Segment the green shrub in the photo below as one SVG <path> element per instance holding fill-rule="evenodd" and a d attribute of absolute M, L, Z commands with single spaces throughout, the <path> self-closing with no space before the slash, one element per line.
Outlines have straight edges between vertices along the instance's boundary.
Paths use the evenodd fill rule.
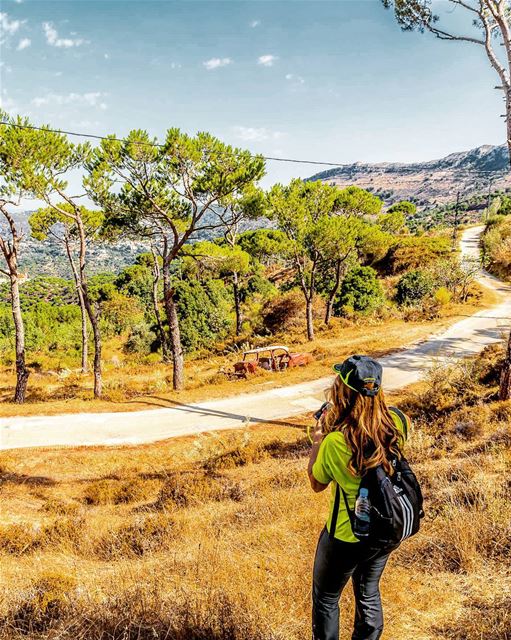
<path fill-rule="evenodd" d="M 434 281 L 430 275 L 418 269 L 409 272 L 403 275 L 398 282 L 397 286 L 396 301 L 401 305 L 411 305 L 419 303 L 427 296 L 433 293 L 434 285 Z"/>
<path fill-rule="evenodd" d="M 141 323 L 132 327 L 123 348 L 126 353 L 148 354 L 154 352 L 157 341 L 157 337 L 155 333 L 147 323 Z"/>
<path fill-rule="evenodd" d="M 223 281 L 210 279 L 203 282 L 195 280 L 180 281 L 177 285 L 177 299 L 178 313 L 180 320 L 180 328 L 183 345 L 186 351 L 193 351 L 198 349 L 211 347 L 215 341 L 221 340 L 227 335 L 232 325 L 231 308 L 231 296 Z"/>
<path fill-rule="evenodd" d="M 378 279 L 376 270 L 370 267 L 362 266 L 350 270 L 342 283 L 339 295 L 334 305 L 334 313 L 341 315 L 348 309 L 358 312 L 370 312 L 381 306 L 384 300 L 384 294 L 382 286 Z"/>

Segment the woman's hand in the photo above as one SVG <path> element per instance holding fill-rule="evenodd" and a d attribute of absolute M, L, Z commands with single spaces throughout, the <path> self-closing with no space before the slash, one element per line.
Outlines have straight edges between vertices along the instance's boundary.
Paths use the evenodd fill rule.
<path fill-rule="evenodd" d="M 326 435 L 322 430 L 321 421 L 318 421 L 313 436 L 313 442 L 308 465 L 308 477 L 313 491 L 318 492 L 323 491 L 328 486 L 321 483 L 316 480 L 312 472 L 312 468 L 316 460 L 321 443 Z"/>

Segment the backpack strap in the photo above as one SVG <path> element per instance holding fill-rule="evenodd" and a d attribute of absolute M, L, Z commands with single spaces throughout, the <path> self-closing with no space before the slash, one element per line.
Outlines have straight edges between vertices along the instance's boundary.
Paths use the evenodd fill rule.
<path fill-rule="evenodd" d="M 344 490 L 340 487 L 339 483 L 336 483 L 336 489 L 333 508 L 330 528 L 329 535 L 330 540 L 334 540 L 337 523 L 339 509 L 340 503 L 340 494 L 342 493 L 345 505 L 349 518 L 352 529 L 354 524 L 354 512 L 350 509 L 347 496 Z"/>
<path fill-rule="evenodd" d="M 340 499 L 340 490 L 339 483 L 336 482 L 336 488 L 333 508 L 330 528 L 329 535 L 330 540 L 333 540 L 335 536 L 339 507 Z"/>
<path fill-rule="evenodd" d="M 402 426 L 404 435 L 406 441 L 408 438 L 408 420 L 406 416 L 401 410 L 397 408 L 392 406 L 393 407 L 389 407 L 389 411 L 398 417 L 399 420 Z"/>

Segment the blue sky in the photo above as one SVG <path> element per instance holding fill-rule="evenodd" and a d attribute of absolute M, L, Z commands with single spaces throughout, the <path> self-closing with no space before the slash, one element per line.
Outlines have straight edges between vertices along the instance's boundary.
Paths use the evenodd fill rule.
<path fill-rule="evenodd" d="M 32 121 L 91 133 L 123 135 L 132 128 L 144 128 L 159 136 L 172 125 L 191 133 L 206 129 L 226 141 L 264 154 L 338 162 L 427 160 L 483 144 L 502 144 L 505 140 L 500 93 L 492 89 L 498 82 L 479 46 L 442 42 L 428 35 L 402 32 L 378 0 L 299 1 L 91 0 L 0 0 L 0 73 L 2 106 L 12 112 L 28 115 Z M 313 174 L 318 168 L 269 162 L 267 183 Z M 453 27 L 463 28 L 463 14 L 454 12 L 447 17 Z M 441 12 L 446 4 L 434 1 Z"/>

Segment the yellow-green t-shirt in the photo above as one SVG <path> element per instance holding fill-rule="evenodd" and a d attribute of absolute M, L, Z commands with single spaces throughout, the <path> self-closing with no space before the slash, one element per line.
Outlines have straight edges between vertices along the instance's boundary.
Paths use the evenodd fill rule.
<path fill-rule="evenodd" d="M 326 435 L 320 446 L 317 457 L 312 469 L 313 475 L 318 482 L 325 484 L 332 482 L 329 516 L 327 522 L 327 528 L 330 533 L 330 530 L 337 482 L 347 495 L 349 509 L 354 509 L 362 477 L 353 475 L 348 466 L 352 453 L 342 431 L 335 431 Z M 349 517 L 344 501 L 340 499 L 338 514 L 334 537 L 342 541 L 355 543 L 359 541 L 353 534 Z M 401 420 L 395 412 L 391 410 L 391 414 L 397 428 L 403 436 L 404 442 L 409 432 L 410 422 L 408 417 L 403 414 L 407 425 L 403 425 Z"/>

